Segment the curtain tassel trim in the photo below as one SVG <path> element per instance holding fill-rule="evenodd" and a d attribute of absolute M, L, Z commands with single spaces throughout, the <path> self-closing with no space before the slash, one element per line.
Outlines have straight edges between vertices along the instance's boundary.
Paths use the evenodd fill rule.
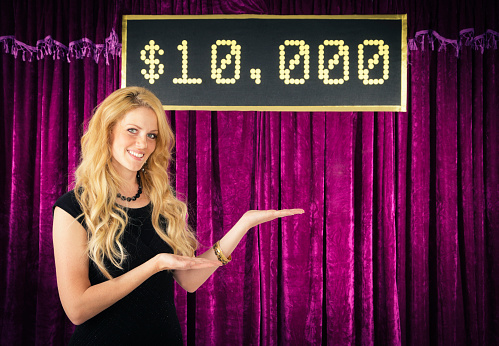
<path fill-rule="evenodd" d="M 52 56 L 53 60 L 66 58 L 68 63 L 73 59 L 82 59 L 86 57 L 92 58 L 97 64 L 101 56 L 104 56 L 107 65 L 109 65 L 109 59 L 121 56 L 121 49 L 122 45 L 118 42 L 118 37 L 114 29 L 105 40 L 105 44 L 95 44 L 90 39 L 86 38 L 70 42 L 69 47 L 54 39 L 50 35 L 43 39 L 37 41 L 36 46 L 31 46 L 15 39 L 14 35 L 8 36 L 0 36 L 0 47 L 2 46 L 5 53 L 11 53 L 16 59 L 20 53 L 24 62 L 27 60 L 31 62 L 35 56 L 38 61 L 47 56 Z"/>
<path fill-rule="evenodd" d="M 34 56 L 38 61 L 47 56 L 52 56 L 53 60 L 58 59 L 66 58 L 69 63 L 73 59 L 82 59 L 86 57 L 93 58 L 97 64 L 101 56 L 105 56 L 106 64 L 109 64 L 110 57 L 114 58 L 121 55 L 121 46 L 114 28 L 103 44 L 96 44 L 87 38 L 83 38 L 79 40 L 73 41 L 67 46 L 55 40 L 49 35 L 45 39 L 37 41 L 36 46 L 31 46 L 15 39 L 15 36 L 0 36 L 0 46 L 3 45 L 4 52 L 12 54 L 17 58 L 20 52 L 22 57 L 23 61 L 32 61 Z M 455 40 L 445 38 L 433 30 L 424 30 L 416 32 L 415 37 L 408 40 L 408 51 L 417 50 L 425 51 L 426 42 L 433 51 L 438 41 L 438 51 L 446 50 L 448 46 L 453 47 L 458 58 L 463 46 L 471 46 L 473 49 L 478 50 L 483 54 L 485 49 L 498 49 L 499 33 L 489 29 L 483 34 L 475 36 L 473 27 L 459 31 L 459 39 Z"/>
<path fill-rule="evenodd" d="M 469 28 L 460 31 L 459 35 L 459 39 L 455 40 L 448 39 L 443 37 L 433 30 L 428 30 L 418 31 L 413 39 L 408 39 L 408 47 L 409 51 L 414 50 L 420 50 L 425 51 L 426 42 L 432 50 L 435 50 L 436 43 L 438 42 L 438 51 L 446 50 L 449 45 L 455 50 L 456 57 L 459 57 L 462 47 L 467 46 L 471 47 L 475 50 L 480 50 L 483 55 L 485 49 L 497 49 L 499 38 L 499 32 L 494 31 L 489 29 L 483 34 L 476 36 L 473 28 Z"/>

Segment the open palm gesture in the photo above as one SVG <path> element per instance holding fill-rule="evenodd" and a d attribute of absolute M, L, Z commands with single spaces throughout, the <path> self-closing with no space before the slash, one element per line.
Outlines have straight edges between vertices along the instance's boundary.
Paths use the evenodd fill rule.
<path fill-rule="evenodd" d="M 301 209 L 285 209 L 281 210 L 252 210 L 248 211 L 242 216 L 240 220 L 248 229 L 254 227 L 258 225 L 275 219 L 293 215 L 298 214 L 303 214 L 305 210 Z"/>

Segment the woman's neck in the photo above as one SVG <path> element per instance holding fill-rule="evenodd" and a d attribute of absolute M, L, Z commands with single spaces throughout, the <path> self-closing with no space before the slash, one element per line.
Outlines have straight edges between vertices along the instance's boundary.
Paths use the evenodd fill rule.
<path fill-rule="evenodd" d="M 137 173 L 130 172 L 129 174 L 121 174 L 121 177 L 123 181 L 123 183 L 119 188 L 119 192 L 123 195 L 129 197 L 133 196 L 137 193 L 138 185 L 137 177 Z"/>

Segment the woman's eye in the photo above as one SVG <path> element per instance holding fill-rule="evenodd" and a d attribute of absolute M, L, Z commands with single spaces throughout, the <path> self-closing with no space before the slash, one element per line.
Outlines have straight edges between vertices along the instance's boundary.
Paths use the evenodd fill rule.
<path fill-rule="evenodd" d="M 131 128 L 127 130 L 129 131 L 127 132 L 133 133 L 131 134 L 135 134 L 137 131 L 137 129 Z"/>
<path fill-rule="evenodd" d="M 147 136 L 151 139 L 156 139 L 157 137 L 157 135 L 155 134 L 150 134 Z"/>

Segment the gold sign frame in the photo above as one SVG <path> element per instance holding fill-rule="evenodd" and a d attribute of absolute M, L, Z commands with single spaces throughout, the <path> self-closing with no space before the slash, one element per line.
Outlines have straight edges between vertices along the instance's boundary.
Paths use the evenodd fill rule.
<path fill-rule="evenodd" d="M 401 36 L 400 93 L 400 105 L 349 105 L 339 106 L 335 105 L 317 106 L 217 106 L 200 106 L 178 105 L 164 105 L 164 110 L 200 110 L 241 111 L 302 111 L 306 112 L 315 111 L 323 112 L 328 111 L 344 112 L 351 111 L 363 111 L 370 112 L 374 111 L 389 112 L 407 112 L 407 14 L 385 15 L 324 15 L 249 15 L 244 14 L 240 15 L 124 15 L 122 22 L 122 58 L 121 81 L 121 87 L 127 87 L 127 49 L 128 21 L 133 20 L 170 20 L 193 19 L 199 20 L 222 19 L 319 19 L 359 19 L 382 20 L 400 20 L 402 25 L 401 32 Z"/>

